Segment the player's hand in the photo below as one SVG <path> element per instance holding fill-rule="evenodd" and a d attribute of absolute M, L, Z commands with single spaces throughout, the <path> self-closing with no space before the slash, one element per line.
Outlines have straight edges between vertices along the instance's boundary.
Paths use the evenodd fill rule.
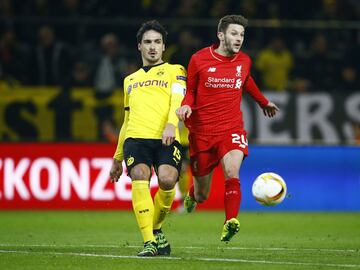
<path fill-rule="evenodd" d="M 263 108 L 263 112 L 265 116 L 271 117 L 275 116 L 277 111 L 279 111 L 279 109 L 274 103 L 270 102 L 265 106 Z"/>
<path fill-rule="evenodd" d="M 178 118 L 182 121 L 186 120 L 185 119 L 190 117 L 192 113 L 192 110 L 190 106 L 188 105 L 184 105 L 182 106 L 176 110 L 176 114 Z"/>
<path fill-rule="evenodd" d="M 176 127 L 172 124 L 168 123 L 165 128 L 162 135 L 162 142 L 163 144 L 168 146 L 172 144 L 174 142 L 175 138 L 175 134 Z"/>
<path fill-rule="evenodd" d="M 110 172 L 110 179 L 111 183 L 118 182 L 119 179 L 123 171 L 122 163 L 123 162 L 115 159 L 114 158 L 113 163 Z"/>

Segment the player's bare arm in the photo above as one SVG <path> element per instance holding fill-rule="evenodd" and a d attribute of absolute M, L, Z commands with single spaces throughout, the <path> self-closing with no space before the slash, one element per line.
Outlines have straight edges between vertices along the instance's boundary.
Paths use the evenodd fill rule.
<path fill-rule="evenodd" d="M 176 127 L 172 124 L 168 123 L 165 128 L 162 135 L 162 142 L 163 144 L 168 146 L 174 142 L 176 134 Z"/>
<path fill-rule="evenodd" d="M 271 117 L 275 116 L 277 111 L 279 111 L 279 109 L 274 103 L 270 102 L 265 106 L 263 108 L 263 112 L 265 116 Z"/>
<path fill-rule="evenodd" d="M 110 179 L 111 183 L 119 182 L 118 181 L 123 171 L 122 165 L 122 161 L 121 161 L 114 159 L 113 158 L 113 163 L 110 172 Z"/>
<path fill-rule="evenodd" d="M 192 110 L 190 106 L 188 105 L 184 105 L 182 106 L 176 110 L 176 114 L 179 119 L 179 120 L 184 121 L 185 119 L 190 117 L 192 113 Z"/>

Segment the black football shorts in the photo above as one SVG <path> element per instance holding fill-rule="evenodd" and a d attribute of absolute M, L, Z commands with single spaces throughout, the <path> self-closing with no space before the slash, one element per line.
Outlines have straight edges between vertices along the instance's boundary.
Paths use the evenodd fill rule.
<path fill-rule="evenodd" d="M 158 167 L 163 164 L 171 165 L 177 169 L 180 174 L 183 157 L 183 148 L 181 144 L 175 140 L 170 146 L 163 145 L 161 139 L 151 139 L 131 138 L 127 138 L 124 143 L 123 147 L 125 163 L 127 167 L 128 173 L 130 176 L 131 169 L 138 164 L 142 163 L 147 164 L 150 168 L 154 167 L 155 171 L 157 171 Z"/>

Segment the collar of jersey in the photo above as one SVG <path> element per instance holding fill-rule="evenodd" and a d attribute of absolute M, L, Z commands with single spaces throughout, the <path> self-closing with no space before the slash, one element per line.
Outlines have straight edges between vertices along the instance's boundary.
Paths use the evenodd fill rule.
<path fill-rule="evenodd" d="M 167 62 L 163 62 L 155 65 L 143 66 L 142 69 L 146 72 L 148 72 L 151 68 L 159 66 L 164 64 Z"/>
<path fill-rule="evenodd" d="M 227 62 L 232 62 L 238 57 L 239 53 L 238 53 L 235 55 L 231 57 L 224 56 L 219 54 L 215 51 L 218 47 L 220 45 L 214 44 L 211 46 L 210 47 L 210 51 L 212 56 L 216 59 L 220 61 Z"/>

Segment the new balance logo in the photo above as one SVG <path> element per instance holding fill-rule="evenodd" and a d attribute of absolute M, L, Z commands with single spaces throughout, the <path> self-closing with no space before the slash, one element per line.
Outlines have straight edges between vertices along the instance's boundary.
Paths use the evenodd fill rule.
<path fill-rule="evenodd" d="M 209 67 L 208 72 L 215 72 L 216 70 L 216 68 L 214 67 Z"/>

